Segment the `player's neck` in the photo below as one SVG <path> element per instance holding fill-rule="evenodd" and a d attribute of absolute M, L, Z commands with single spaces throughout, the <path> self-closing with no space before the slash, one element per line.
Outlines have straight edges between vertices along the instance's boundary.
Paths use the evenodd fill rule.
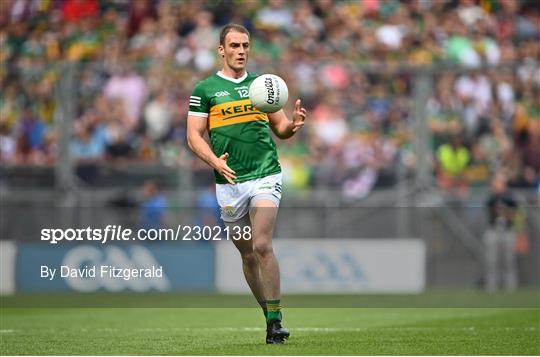
<path fill-rule="evenodd" d="M 238 79 L 242 77 L 246 74 L 246 70 L 244 69 L 238 72 L 229 67 L 223 67 L 220 71 L 222 75 L 232 79 Z"/>

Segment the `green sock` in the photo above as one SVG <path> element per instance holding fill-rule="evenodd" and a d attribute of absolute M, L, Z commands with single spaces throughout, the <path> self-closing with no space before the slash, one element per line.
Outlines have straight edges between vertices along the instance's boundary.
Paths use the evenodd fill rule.
<path fill-rule="evenodd" d="M 281 321 L 282 319 L 281 308 L 283 307 L 280 305 L 280 301 L 279 299 L 277 300 L 267 300 L 266 303 L 267 311 L 267 315 L 266 317 L 267 321 L 277 320 Z"/>
<path fill-rule="evenodd" d="M 263 313 L 266 320 L 268 313 L 268 312 L 266 304 L 266 301 L 258 301 L 258 302 L 260 305 L 263 311 Z"/>

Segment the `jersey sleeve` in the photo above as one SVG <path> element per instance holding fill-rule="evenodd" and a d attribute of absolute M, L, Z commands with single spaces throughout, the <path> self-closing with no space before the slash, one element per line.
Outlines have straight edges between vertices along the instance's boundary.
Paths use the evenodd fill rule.
<path fill-rule="evenodd" d="M 195 87 L 189 100 L 189 110 L 188 115 L 200 117 L 204 117 L 204 118 L 208 117 L 210 109 L 209 101 L 205 93 L 203 86 L 199 82 Z"/>

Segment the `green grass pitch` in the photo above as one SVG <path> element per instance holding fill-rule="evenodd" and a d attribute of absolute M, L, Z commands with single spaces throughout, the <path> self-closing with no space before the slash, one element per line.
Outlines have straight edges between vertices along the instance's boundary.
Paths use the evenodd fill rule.
<path fill-rule="evenodd" d="M 381 304 L 381 296 L 317 296 L 289 298 L 292 307 L 284 309 L 284 322 L 291 331 L 291 339 L 284 345 L 264 345 L 264 320 L 259 308 L 223 307 L 230 302 L 251 298 L 214 295 L 203 295 L 192 297 L 208 306 L 213 303 L 216 307 L 125 308 L 117 307 L 12 307 L 23 301 L 20 306 L 29 304 L 23 300 L 37 297 L 2 297 L 0 328 L 0 349 L 2 355 L 184 355 L 397 355 L 540 355 L 540 310 L 537 303 L 530 303 L 539 296 L 535 291 L 516 295 L 502 294 L 496 304 L 507 307 L 392 307 L 406 304 L 404 299 L 392 298 Z M 439 298 L 437 294 L 425 294 L 417 302 L 428 306 Z M 51 298 L 65 306 L 79 297 L 56 296 Z M 333 300 L 346 306 L 357 304 L 371 307 L 325 307 Z M 120 294 L 128 307 L 135 295 Z M 450 301 L 465 296 L 456 292 L 455 297 L 445 294 Z M 168 294 L 166 299 L 180 300 L 187 298 Z M 471 294 L 471 306 L 479 299 L 478 294 Z M 105 300 L 110 296 L 95 294 L 92 298 Z M 514 307 L 528 301 L 528 307 Z M 307 308 L 297 307 L 305 300 Z M 511 304 L 515 299 L 519 304 Z"/>

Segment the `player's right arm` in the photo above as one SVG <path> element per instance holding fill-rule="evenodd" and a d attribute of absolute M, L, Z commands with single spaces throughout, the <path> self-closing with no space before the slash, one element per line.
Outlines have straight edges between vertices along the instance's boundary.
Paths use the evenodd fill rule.
<path fill-rule="evenodd" d="M 213 168 L 230 183 L 233 184 L 236 177 L 235 172 L 227 165 L 228 153 L 225 153 L 218 158 L 214 153 L 204 136 L 207 129 L 209 105 L 204 93 L 198 85 L 190 99 L 190 107 L 187 120 L 187 140 L 189 148 L 201 159 Z"/>
<path fill-rule="evenodd" d="M 234 180 L 236 179 L 235 172 L 227 165 L 227 161 L 229 154 L 225 153 L 218 158 L 213 152 L 208 143 L 204 138 L 205 130 L 206 132 L 207 119 L 190 115 L 188 115 L 187 124 L 187 137 L 188 145 L 195 154 L 213 168 L 226 179 L 229 183 L 234 184 Z"/>

